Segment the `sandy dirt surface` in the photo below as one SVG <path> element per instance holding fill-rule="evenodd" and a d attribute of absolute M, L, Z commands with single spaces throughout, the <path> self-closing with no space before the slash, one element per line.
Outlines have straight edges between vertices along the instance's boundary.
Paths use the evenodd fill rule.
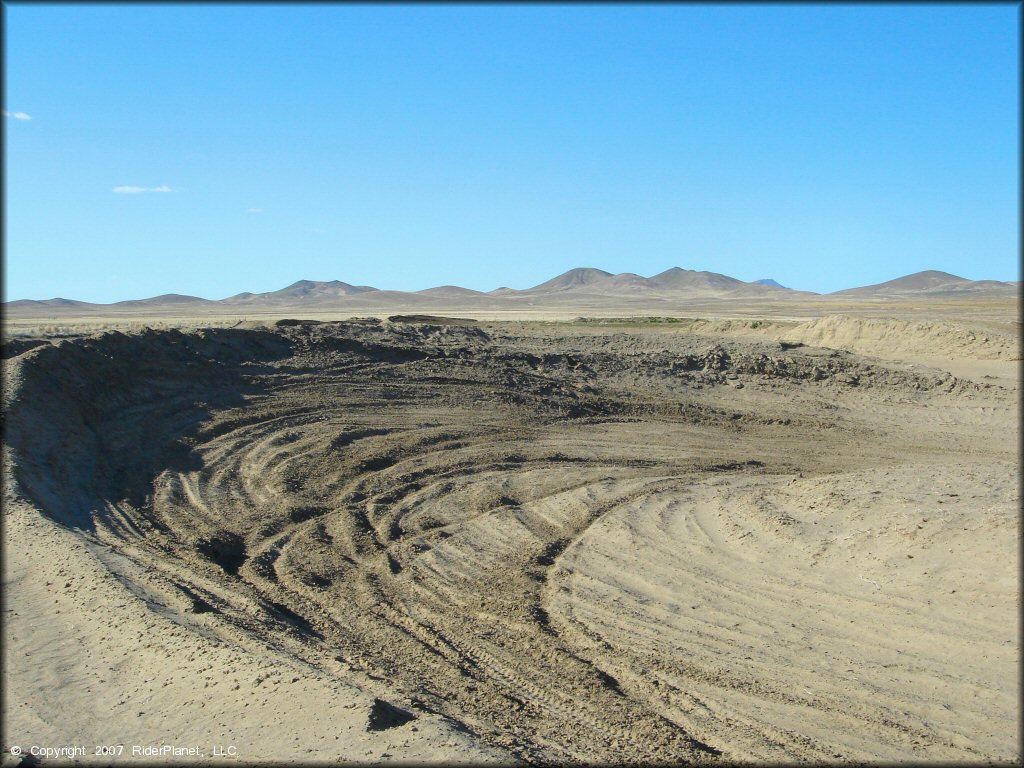
<path fill-rule="evenodd" d="M 17 764 L 11 748 L 85 746 L 85 761 L 118 762 L 136 746 L 196 747 L 204 754 L 185 761 L 637 763 L 764 761 L 1013 761 L 1019 759 L 1018 325 L 1008 320 L 796 318 L 678 322 L 455 322 L 421 317 L 119 332 L 9 342 L 4 352 L 4 761 Z M 97 745 L 126 745 L 121 758 L 94 757 Z"/>

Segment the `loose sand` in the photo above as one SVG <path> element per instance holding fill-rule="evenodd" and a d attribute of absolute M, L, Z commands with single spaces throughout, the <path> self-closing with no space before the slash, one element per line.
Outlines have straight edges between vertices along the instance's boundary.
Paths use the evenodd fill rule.
<path fill-rule="evenodd" d="M 199 746 L 205 761 L 448 762 L 1010 761 L 1019 759 L 1018 361 L 1015 323 L 831 318 L 811 320 L 589 323 L 401 321 L 376 320 L 94 334 L 4 350 L 4 761 L 15 765 L 11 747 L 83 745 L 89 762 L 97 745 L 151 746 Z"/>

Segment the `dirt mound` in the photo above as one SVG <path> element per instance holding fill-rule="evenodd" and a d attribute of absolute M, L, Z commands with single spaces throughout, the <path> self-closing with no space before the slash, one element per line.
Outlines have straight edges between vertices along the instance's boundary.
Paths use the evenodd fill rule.
<path fill-rule="evenodd" d="M 779 338 L 813 345 L 845 349 L 869 355 L 885 355 L 902 354 L 941 357 L 955 357 L 988 360 L 998 359 L 1011 360 L 1019 359 L 1019 341 L 1008 334 L 989 330 L 975 330 L 960 324 L 945 322 L 914 322 L 889 319 L 858 318 L 841 315 L 831 315 L 802 324 L 781 334 Z"/>
<path fill-rule="evenodd" d="M 416 323 L 440 325 L 473 325 L 478 323 L 478 320 L 466 318 L 457 318 L 429 315 L 394 315 L 387 318 L 390 323 Z"/>
<path fill-rule="evenodd" d="M 27 351 L 50 343 L 47 339 L 12 339 L 3 343 L 0 358 L 7 359 L 21 354 Z"/>

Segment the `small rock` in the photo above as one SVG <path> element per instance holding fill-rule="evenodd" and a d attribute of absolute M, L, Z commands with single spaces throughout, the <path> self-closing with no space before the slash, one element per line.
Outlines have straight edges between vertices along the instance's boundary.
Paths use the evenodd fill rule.
<path fill-rule="evenodd" d="M 415 719 L 415 715 L 391 704 L 379 698 L 375 698 L 369 714 L 367 726 L 367 731 L 378 731 L 401 726 Z"/>

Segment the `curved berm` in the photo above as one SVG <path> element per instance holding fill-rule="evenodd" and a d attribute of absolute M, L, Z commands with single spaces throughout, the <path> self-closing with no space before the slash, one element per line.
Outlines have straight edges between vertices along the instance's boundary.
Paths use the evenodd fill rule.
<path fill-rule="evenodd" d="M 6 543 L 8 731 L 68 741 L 105 736 L 180 743 L 202 738 L 249 748 L 248 758 L 570 763 L 880 760 L 1013 760 L 1017 755 L 1017 393 L 1011 389 L 834 350 L 776 341 L 396 317 L 389 321 L 282 322 L 272 327 L 104 334 L 13 349 L 4 364 Z"/>

